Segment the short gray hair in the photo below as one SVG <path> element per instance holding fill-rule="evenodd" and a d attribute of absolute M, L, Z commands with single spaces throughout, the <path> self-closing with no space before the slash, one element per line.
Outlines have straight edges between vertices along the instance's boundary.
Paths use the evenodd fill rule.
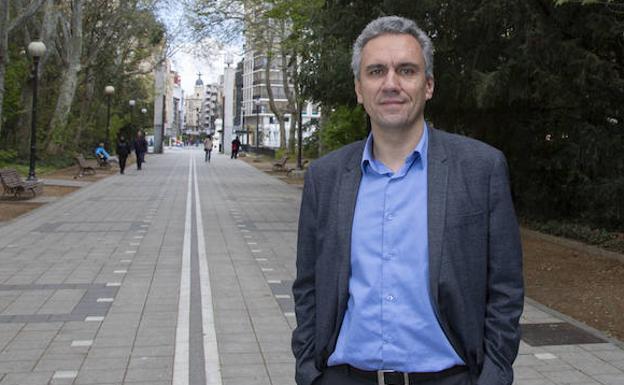
<path fill-rule="evenodd" d="M 423 30 L 419 28 L 415 22 L 409 19 L 397 16 L 386 16 L 375 19 L 366 26 L 354 43 L 351 64 L 354 76 L 358 80 L 360 76 L 361 58 L 363 47 L 371 40 L 383 34 L 408 34 L 414 37 L 421 45 L 425 63 L 425 73 L 427 78 L 433 78 L 433 54 L 434 50 L 432 41 L 429 37 Z"/>

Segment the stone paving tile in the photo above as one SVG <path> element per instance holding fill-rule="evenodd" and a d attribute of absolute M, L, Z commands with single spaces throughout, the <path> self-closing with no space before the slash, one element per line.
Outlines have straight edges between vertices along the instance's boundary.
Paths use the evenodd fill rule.
<path fill-rule="evenodd" d="M 0 385 L 47 385 L 52 377 L 53 373 L 52 371 L 44 372 L 36 372 L 14 373 L 9 373 L 0 381 Z"/>
<path fill-rule="evenodd" d="M 595 375 L 594 378 L 602 384 L 607 385 L 620 385 L 624 384 L 624 374 L 614 375 L 607 374 L 605 375 Z"/>
<path fill-rule="evenodd" d="M 109 383 L 113 384 L 117 384 L 122 382 L 126 368 L 112 369 L 110 368 L 105 370 L 81 370 L 78 375 L 74 383 L 76 385 L 82 385 L 105 384 Z"/>

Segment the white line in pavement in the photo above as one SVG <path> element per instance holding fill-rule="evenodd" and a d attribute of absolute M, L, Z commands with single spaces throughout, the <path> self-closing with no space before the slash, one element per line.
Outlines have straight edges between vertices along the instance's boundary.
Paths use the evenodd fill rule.
<path fill-rule="evenodd" d="M 96 302 L 101 303 L 106 303 L 113 302 L 114 300 L 114 298 L 98 298 Z"/>
<path fill-rule="evenodd" d="M 73 347 L 85 347 L 92 346 L 93 342 L 93 340 L 73 340 L 70 346 Z"/>
<path fill-rule="evenodd" d="M 192 179 L 192 158 L 189 162 L 187 194 L 185 222 L 185 227 L 183 245 L 181 276 L 179 302 L 175 349 L 173 379 L 173 385 L 188 385 L 189 381 L 189 343 L 190 315 L 190 269 L 191 237 Z"/>
<path fill-rule="evenodd" d="M 201 207 L 201 203 L 199 197 L 199 192 L 195 159 L 193 157 L 193 165 L 196 211 L 195 209 L 197 234 L 200 284 L 201 292 L 202 318 L 202 324 L 204 339 L 204 353 L 205 365 L 206 385 L 221 385 L 222 382 L 221 377 L 213 308 L 209 270 L 207 264 L 206 246 L 205 241 Z"/>
<path fill-rule="evenodd" d="M 268 280 L 267 282 L 270 284 L 280 284 L 282 283 L 281 280 Z"/>

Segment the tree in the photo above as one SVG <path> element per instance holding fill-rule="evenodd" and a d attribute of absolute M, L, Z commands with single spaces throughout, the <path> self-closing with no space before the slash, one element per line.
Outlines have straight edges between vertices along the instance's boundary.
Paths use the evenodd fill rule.
<path fill-rule="evenodd" d="M 26 7 L 21 7 L 22 1 L 16 1 L 12 10 L 10 0 L 0 0 L 0 135 L 2 134 L 3 118 L 3 104 L 5 88 L 5 81 L 6 67 L 9 61 L 9 44 L 8 39 L 10 34 L 18 28 L 22 26 L 34 15 L 44 2 L 44 0 L 32 0 Z"/>

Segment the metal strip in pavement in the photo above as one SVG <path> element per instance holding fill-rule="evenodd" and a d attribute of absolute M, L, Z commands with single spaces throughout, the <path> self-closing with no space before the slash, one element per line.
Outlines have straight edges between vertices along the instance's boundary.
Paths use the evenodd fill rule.
<path fill-rule="evenodd" d="M 193 157 L 193 165 L 195 196 L 195 209 L 198 248 L 199 268 L 201 291 L 202 319 L 204 350 L 206 385 L 221 385 L 222 382 L 221 377 L 218 351 L 211 290 L 209 270 L 207 264 L 206 246 L 205 242 L 202 216 L 201 203 L 199 197 L 199 193 L 196 164 Z"/>
<path fill-rule="evenodd" d="M 192 183 L 192 159 L 189 159 L 189 163 L 187 195 L 182 263 L 179 300 L 174 362 L 173 385 L 188 385 L 189 381 L 189 349 L 190 307 L 190 263 L 191 241 L 191 227 Z"/>

